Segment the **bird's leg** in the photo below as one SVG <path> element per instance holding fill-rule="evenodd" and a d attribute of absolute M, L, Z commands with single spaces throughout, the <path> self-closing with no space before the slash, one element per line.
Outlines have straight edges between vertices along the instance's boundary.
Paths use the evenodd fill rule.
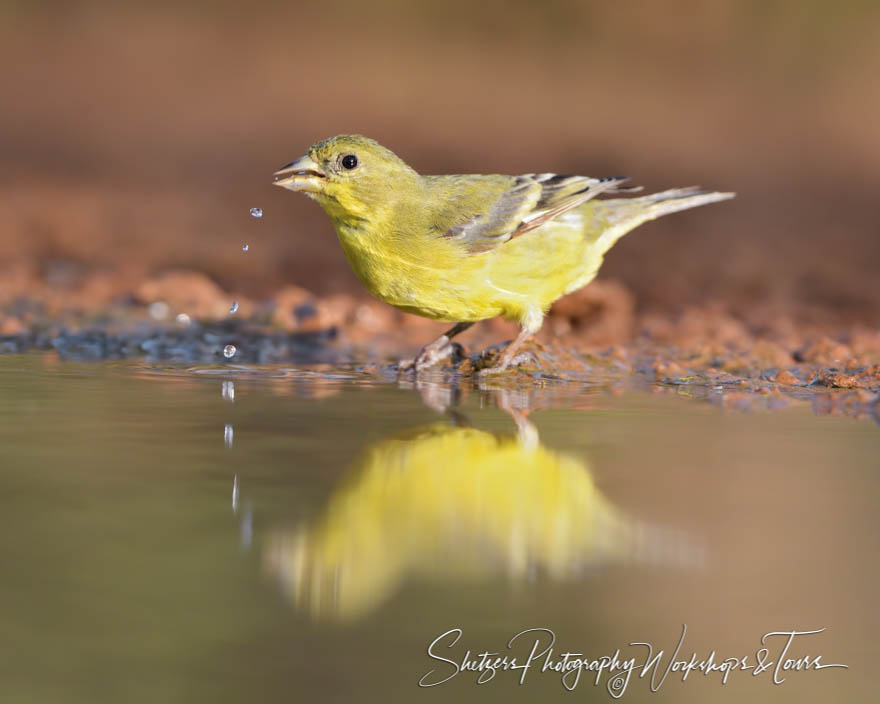
<path fill-rule="evenodd" d="M 523 393 L 501 389 L 497 391 L 496 402 L 497 407 L 512 417 L 517 427 L 518 437 L 524 448 L 533 449 L 539 446 L 539 438 L 537 428 L 529 421 L 528 416 L 530 410 L 531 400 L 528 395 Z"/>
<path fill-rule="evenodd" d="M 456 325 L 432 342 L 425 346 L 413 360 L 404 360 L 399 363 L 399 370 L 413 369 L 420 371 L 427 369 L 453 354 L 454 348 L 451 339 L 472 326 L 474 322 L 461 322 Z"/>
<path fill-rule="evenodd" d="M 505 371 L 509 367 L 527 361 L 528 354 L 517 356 L 518 350 L 529 337 L 540 330 L 543 318 L 543 310 L 530 305 L 525 311 L 520 321 L 522 327 L 518 335 L 504 350 L 495 366 L 481 370 L 478 375 L 485 376 Z"/>

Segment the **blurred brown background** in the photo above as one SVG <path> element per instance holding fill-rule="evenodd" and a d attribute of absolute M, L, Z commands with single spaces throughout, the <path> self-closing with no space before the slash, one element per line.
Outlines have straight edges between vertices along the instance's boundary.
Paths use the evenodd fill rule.
<path fill-rule="evenodd" d="M 600 277 L 618 279 L 634 292 L 641 310 L 672 310 L 713 299 L 743 310 L 759 302 L 873 322 L 880 317 L 878 194 L 880 186 L 880 4 L 867 0 L 781 2 L 774 0 L 718 0 L 614 3 L 564 0 L 413 3 L 406 0 L 236 3 L 205 0 L 189 2 L 51 2 L 0 0 L 0 296 L 10 297 L 37 285 L 76 292 L 96 273 L 126 285 L 167 269 L 201 270 L 225 288 L 259 298 L 290 282 L 323 293 L 362 291 L 346 264 L 329 222 L 315 204 L 271 186 L 272 170 L 300 155 L 315 140 L 344 131 L 376 137 L 422 172 L 573 172 L 599 176 L 625 173 L 650 189 L 695 184 L 739 192 L 736 201 L 666 218 L 633 232 L 612 251 Z M 264 208 L 262 221 L 248 217 L 252 205 Z"/>

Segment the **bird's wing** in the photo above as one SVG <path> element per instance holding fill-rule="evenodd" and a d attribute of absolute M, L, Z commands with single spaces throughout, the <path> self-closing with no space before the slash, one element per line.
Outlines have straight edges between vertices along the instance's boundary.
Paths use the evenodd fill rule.
<path fill-rule="evenodd" d="M 484 212 L 472 215 L 465 220 L 448 228 L 442 235 L 459 242 L 471 253 L 486 252 L 511 239 L 536 229 L 550 220 L 582 204 L 603 192 L 621 192 L 620 184 L 628 179 L 623 177 L 595 178 L 545 173 L 541 174 L 526 174 L 513 178 L 510 186 L 491 202 Z"/>

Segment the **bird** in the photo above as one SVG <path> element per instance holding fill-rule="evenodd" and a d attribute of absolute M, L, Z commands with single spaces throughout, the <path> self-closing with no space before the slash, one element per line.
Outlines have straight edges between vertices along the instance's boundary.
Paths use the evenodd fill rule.
<path fill-rule="evenodd" d="M 597 274 L 606 252 L 625 234 L 642 223 L 670 213 L 732 198 L 735 193 L 708 191 L 695 187 L 677 188 L 637 197 L 595 199 L 600 195 L 630 194 L 640 189 L 624 186 L 628 177 L 592 177 L 551 173 L 532 173 L 515 176 L 495 174 L 421 175 L 380 143 L 364 136 L 343 134 L 316 142 L 300 157 L 274 172 L 274 185 L 302 193 L 316 201 L 330 218 L 352 270 L 373 296 L 404 311 L 455 325 L 423 348 L 413 360 L 401 363 L 400 369 L 426 370 L 454 354 L 452 339 L 478 321 L 500 317 L 516 322 L 521 329 L 493 366 L 480 373 L 499 373 L 522 361 L 517 355 L 523 343 L 541 328 L 544 317 L 554 301 L 590 283 Z"/>

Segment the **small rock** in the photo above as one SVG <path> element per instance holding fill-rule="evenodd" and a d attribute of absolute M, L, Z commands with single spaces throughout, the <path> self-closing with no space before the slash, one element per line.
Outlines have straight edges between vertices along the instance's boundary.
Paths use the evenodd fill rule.
<path fill-rule="evenodd" d="M 775 380 L 777 384 L 784 385 L 797 385 L 801 384 L 800 380 L 793 374 L 787 370 L 782 370 L 777 374 Z"/>
<path fill-rule="evenodd" d="M 863 385 L 859 377 L 854 375 L 851 376 L 841 372 L 836 372 L 827 370 L 820 373 L 817 382 L 822 385 L 838 388 L 858 388 Z"/>
<path fill-rule="evenodd" d="M 824 337 L 819 340 L 806 347 L 796 351 L 794 354 L 795 361 L 829 365 L 847 361 L 852 355 L 851 350 L 845 345 L 827 337 Z"/>

